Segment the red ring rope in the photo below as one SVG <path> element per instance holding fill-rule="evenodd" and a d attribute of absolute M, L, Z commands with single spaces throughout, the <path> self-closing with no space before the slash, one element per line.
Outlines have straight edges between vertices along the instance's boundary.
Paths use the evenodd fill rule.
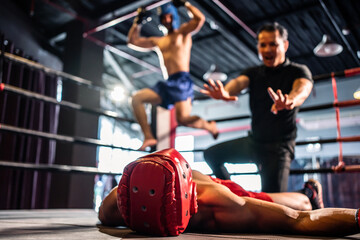
<path fill-rule="evenodd" d="M 334 101 L 334 106 L 337 107 L 344 107 L 355 106 L 360 105 L 360 100 L 356 99 L 352 100 L 350 100 L 338 102 L 336 104 Z"/>
<path fill-rule="evenodd" d="M 334 104 L 336 115 L 337 133 L 337 138 L 341 138 L 340 118 L 340 113 L 338 105 L 338 98 L 336 81 L 334 72 L 332 72 L 331 75 L 332 81 L 332 85 L 334 97 Z M 344 166 L 343 157 L 343 153 L 342 143 L 340 140 L 339 145 L 339 159 L 338 166 Z"/>
<path fill-rule="evenodd" d="M 359 74 L 360 74 L 360 67 L 358 68 L 354 68 L 346 70 L 344 70 L 345 77 L 348 77 L 353 76 Z"/>

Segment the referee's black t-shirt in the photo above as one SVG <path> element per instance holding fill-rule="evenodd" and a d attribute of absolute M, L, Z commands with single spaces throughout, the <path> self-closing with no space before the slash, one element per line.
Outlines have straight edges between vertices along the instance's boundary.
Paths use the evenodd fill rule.
<path fill-rule="evenodd" d="M 252 133 L 255 140 L 262 142 L 267 142 L 287 140 L 292 140 L 296 138 L 296 115 L 298 111 L 298 107 L 292 110 L 285 110 L 279 111 L 276 115 L 271 112 L 271 108 L 273 101 L 267 92 L 267 88 L 270 87 L 276 92 L 280 88 L 283 94 L 289 94 L 292 88 L 294 81 L 299 78 L 305 78 L 312 82 L 312 75 L 309 69 L 304 65 L 293 63 L 287 59 L 284 63 L 275 68 L 270 68 L 263 65 L 246 69 L 242 74 L 248 76 L 250 80 L 249 86 L 250 108 L 252 115 Z"/>

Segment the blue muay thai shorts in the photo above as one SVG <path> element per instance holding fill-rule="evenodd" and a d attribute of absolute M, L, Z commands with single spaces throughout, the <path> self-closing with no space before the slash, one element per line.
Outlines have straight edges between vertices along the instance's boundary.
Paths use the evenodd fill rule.
<path fill-rule="evenodd" d="M 170 75 L 166 81 L 161 81 L 151 88 L 154 91 L 161 97 L 162 101 L 160 106 L 164 108 L 169 109 L 173 108 L 174 103 L 187 100 L 190 97 L 192 100 L 194 95 L 193 92 L 193 82 L 188 72 L 177 72 L 177 73 Z"/>

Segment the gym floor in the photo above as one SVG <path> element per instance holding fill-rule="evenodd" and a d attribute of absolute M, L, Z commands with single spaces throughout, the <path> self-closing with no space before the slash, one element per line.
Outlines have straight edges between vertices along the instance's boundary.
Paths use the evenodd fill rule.
<path fill-rule="evenodd" d="M 83 240 L 100 239 L 98 240 L 117 239 L 130 239 L 134 238 L 138 240 L 145 239 L 150 239 L 154 240 L 159 239 L 165 240 L 166 239 L 178 240 L 187 239 L 209 239 L 213 240 L 220 239 L 267 239 L 271 240 L 276 239 L 305 239 L 309 240 L 324 239 L 345 239 L 360 240 L 360 234 L 353 235 L 340 238 L 336 237 L 323 237 L 301 236 L 277 235 L 253 234 L 214 234 L 192 233 L 184 233 L 177 237 L 155 237 L 139 235 L 126 228 L 119 228 L 105 227 L 100 224 L 97 218 L 97 213 L 90 209 L 55 209 L 53 210 L 6 210 L 0 211 L 0 239 L 19 239 L 23 240 L 34 239 L 42 239 L 51 240 L 60 239 Z"/>

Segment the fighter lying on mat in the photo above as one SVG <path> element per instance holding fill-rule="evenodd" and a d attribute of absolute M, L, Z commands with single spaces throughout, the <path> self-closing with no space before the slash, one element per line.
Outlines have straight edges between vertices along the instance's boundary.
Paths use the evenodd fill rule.
<path fill-rule="evenodd" d="M 118 187 L 114 188 L 104 200 L 99 211 L 99 218 L 103 225 L 117 226 L 121 225 L 129 227 L 137 232 L 155 235 L 178 235 L 184 231 L 217 232 L 258 233 L 274 233 L 308 235 L 348 235 L 358 233 L 360 229 L 359 218 L 359 210 L 340 208 L 326 208 L 311 210 L 311 205 L 308 197 L 301 193 L 262 193 L 258 194 L 244 191 L 240 186 L 228 180 L 226 181 L 211 178 L 191 169 L 183 157 L 174 149 L 168 149 L 144 156 L 129 164 L 125 169 Z M 315 199 L 319 207 L 323 207 L 321 197 L 321 186 L 314 182 L 310 182 L 306 188 L 315 194 L 311 199 Z"/>

